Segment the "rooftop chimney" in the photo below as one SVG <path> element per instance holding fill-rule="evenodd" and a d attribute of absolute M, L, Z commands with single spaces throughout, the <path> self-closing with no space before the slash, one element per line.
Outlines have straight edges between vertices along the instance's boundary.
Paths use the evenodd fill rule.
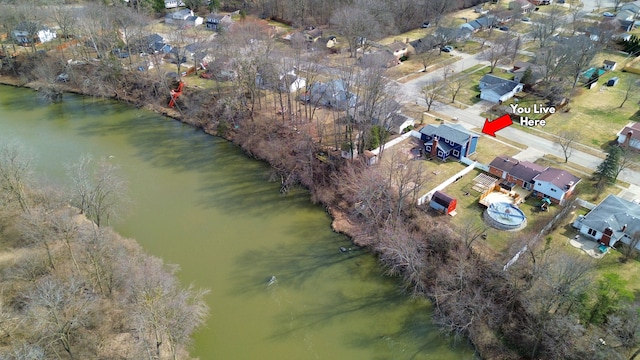
<path fill-rule="evenodd" d="M 621 232 L 624 232 L 627 228 L 627 224 L 624 224 L 622 227 Z"/>
<path fill-rule="evenodd" d="M 437 151 L 438 139 L 439 138 L 435 137 L 433 139 L 432 148 L 431 146 L 431 151 L 430 155 L 433 157 L 435 157 L 437 155 Z"/>
<path fill-rule="evenodd" d="M 629 130 L 626 135 L 623 145 L 625 146 L 629 146 L 630 142 L 631 139 L 633 135 L 633 131 L 631 130 Z"/>

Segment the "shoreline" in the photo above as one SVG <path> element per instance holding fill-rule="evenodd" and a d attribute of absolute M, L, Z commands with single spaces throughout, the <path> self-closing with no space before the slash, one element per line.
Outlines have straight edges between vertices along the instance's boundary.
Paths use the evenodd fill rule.
<path fill-rule="evenodd" d="M 140 103 L 131 99 L 124 99 L 115 95 L 107 98 L 115 101 L 124 102 L 136 107 L 143 108 L 159 115 L 167 117 L 201 130 L 208 135 L 220 138 L 240 147 L 239 144 L 233 141 L 233 137 L 225 137 L 218 134 L 214 129 L 203 126 L 199 123 L 186 120 L 180 112 L 169 108 L 165 108 L 157 105 Z M 331 219 L 331 227 L 332 231 L 347 236 L 355 246 L 366 247 L 369 245 L 357 237 L 357 226 L 351 222 L 345 212 L 337 207 L 325 203 L 321 203 L 325 210 L 329 215 Z M 38 91 L 38 82 L 23 82 L 13 77 L 5 75 L 0 75 L 0 85 L 12 86 L 20 88 L 26 88 Z M 60 86 L 63 92 L 70 93 L 82 96 L 93 96 L 76 89 L 66 86 Z M 245 150 L 245 155 L 264 161 L 272 167 L 272 164 L 266 159 L 248 154 Z M 312 192 L 309 188 L 305 186 L 306 191 Z"/>

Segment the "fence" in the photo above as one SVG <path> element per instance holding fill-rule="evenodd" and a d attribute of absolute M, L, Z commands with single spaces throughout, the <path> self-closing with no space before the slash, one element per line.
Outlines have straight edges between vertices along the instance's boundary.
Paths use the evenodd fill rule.
<path fill-rule="evenodd" d="M 418 199 L 417 202 L 418 205 L 422 205 L 429 201 L 434 192 L 441 190 L 445 188 L 451 184 L 459 178 L 473 170 L 476 166 L 477 162 L 473 162 L 473 163 L 469 165 L 465 168 L 446 180 Z"/>

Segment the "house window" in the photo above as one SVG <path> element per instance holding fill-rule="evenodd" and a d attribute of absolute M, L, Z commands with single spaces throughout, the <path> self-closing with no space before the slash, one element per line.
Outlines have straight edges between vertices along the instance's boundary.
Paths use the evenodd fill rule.
<path fill-rule="evenodd" d="M 597 232 L 597 231 L 593 229 L 589 229 L 588 232 L 588 234 L 595 237 Z"/>
<path fill-rule="evenodd" d="M 430 152 L 431 150 L 431 145 L 426 145 L 425 148 L 427 152 Z"/>
<path fill-rule="evenodd" d="M 443 151 L 439 150 L 438 151 L 438 157 L 443 157 L 444 155 Z"/>
<path fill-rule="evenodd" d="M 460 154 L 458 150 L 453 150 L 453 156 L 458 157 L 460 156 Z"/>

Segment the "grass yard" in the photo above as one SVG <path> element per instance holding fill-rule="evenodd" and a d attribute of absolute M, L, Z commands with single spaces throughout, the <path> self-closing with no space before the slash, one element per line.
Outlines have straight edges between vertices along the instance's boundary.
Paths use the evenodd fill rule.
<path fill-rule="evenodd" d="M 616 138 L 617 132 L 630 122 L 640 120 L 637 104 L 638 99 L 637 90 L 632 89 L 629 98 L 621 109 L 620 106 L 625 95 L 627 82 L 634 82 L 640 79 L 639 75 L 625 72 L 613 71 L 600 77 L 599 86 L 590 90 L 584 88 L 580 90 L 581 94 L 575 96 L 569 106 L 571 111 L 565 113 L 561 112 L 549 117 L 547 123 L 543 130 L 550 133 L 556 134 L 562 129 L 574 130 L 581 132 L 580 143 L 606 150 L 608 143 Z M 607 80 L 615 76 L 620 79 L 618 85 L 611 87 L 605 86 Z"/>
<path fill-rule="evenodd" d="M 496 157 L 505 155 L 510 157 L 520 152 L 521 150 L 511 145 L 497 140 L 491 137 L 484 136 L 479 139 L 475 154 L 470 156 L 471 160 L 477 161 L 483 164 L 488 164 Z"/>
<path fill-rule="evenodd" d="M 596 274 L 600 274 L 612 272 L 619 274 L 622 278 L 628 282 L 627 289 L 636 292 L 640 291 L 640 262 L 636 259 L 625 262 L 621 261 L 624 257 L 622 253 L 612 248 L 610 252 L 600 259 L 593 259 L 597 270 L 592 273 Z M 588 213 L 588 210 L 581 208 L 576 208 L 563 224 L 547 236 L 551 238 L 549 251 L 559 255 L 565 254 L 589 257 L 586 253 L 570 244 L 569 240 L 579 233 L 570 224 L 576 219 L 578 215 L 584 215 Z"/>
<path fill-rule="evenodd" d="M 526 235 L 527 229 L 537 228 L 548 221 L 548 217 L 555 215 L 560 208 L 555 205 L 551 206 L 548 212 L 540 212 L 538 209 L 539 199 L 535 198 L 531 198 L 524 202 L 519 207 L 527 217 L 527 225 L 524 230 L 515 232 L 499 230 L 488 226 L 483 220 L 482 215 L 484 208 L 478 202 L 479 198 L 481 194 L 473 189 L 473 179 L 479 174 L 483 172 L 479 170 L 473 170 L 456 183 L 454 183 L 444 189 L 444 192 L 457 199 L 457 214 L 452 220 L 453 225 L 461 227 L 465 226 L 467 221 L 471 221 L 473 225 L 487 228 L 486 232 L 487 236 L 486 243 L 492 249 L 499 253 L 503 253 L 511 248 L 514 239 L 520 236 Z"/>

